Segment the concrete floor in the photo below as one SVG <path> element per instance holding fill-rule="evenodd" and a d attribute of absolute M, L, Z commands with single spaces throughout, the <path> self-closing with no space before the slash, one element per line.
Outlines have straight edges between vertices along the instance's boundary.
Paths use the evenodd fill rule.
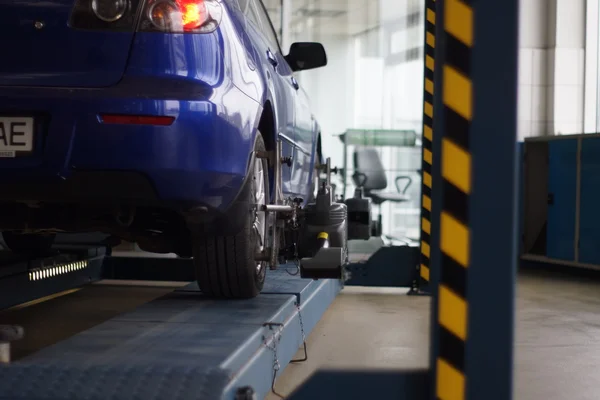
<path fill-rule="evenodd" d="M 521 275 L 518 282 L 515 349 L 515 399 L 534 400 L 596 400 L 600 398 L 600 280 L 551 274 L 527 273 Z M 276 382 L 276 390 L 285 397 L 317 369 L 334 367 L 357 368 L 370 367 L 387 368 L 426 367 L 428 363 L 429 329 L 429 298 L 411 297 L 387 291 L 370 289 L 348 288 L 335 301 L 308 339 L 309 361 L 288 366 Z M 277 396 L 269 395 L 266 400 L 277 400 Z"/>

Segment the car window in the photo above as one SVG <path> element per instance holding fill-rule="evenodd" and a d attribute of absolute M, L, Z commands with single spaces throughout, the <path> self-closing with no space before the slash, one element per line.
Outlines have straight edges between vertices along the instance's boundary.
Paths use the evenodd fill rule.
<path fill-rule="evenodd" d="M 265 35 L 274 52 L 280 50 L 278 39 L 272 23 L 269 17 L 265 7 L 261 0 L 248 0 L 253 4 L 258 17 L 260 21 L 260 26 L 264 35 Z"/>

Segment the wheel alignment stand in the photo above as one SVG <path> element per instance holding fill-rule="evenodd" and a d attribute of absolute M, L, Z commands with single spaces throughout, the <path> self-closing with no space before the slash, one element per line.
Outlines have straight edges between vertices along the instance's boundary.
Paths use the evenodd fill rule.
<path fill-rule="evenodd" d="M 304 200 L 299 198 L 285 198 L 282 189 L 282 164 L 291 165 L 291 160 L 287 157 L 283 157 L 282 141 L 277 139 L 275 152 L 257 152 L 256 159 L 267 159 L 270 165 L 274 170 L 274 194 L 271 205 L 255 205 L 257 212 L 266 212 L 269 229 L 266 246 L 262 253 L 257 255 L 257 261 L 267 262 L 270 270 L 277 270 L 280 263 L 280 245 L 279 240 L 286 230 L 298 231 L 304 221 L 304 211 L 301 206 Z M 328 248 L 328 240 L 321 240 L 321 245 L 314 257 L 300 260 L 296 248 L 294 254 L 297 271 L 291 275 L 300 274 L 302 278 L 329 278 L 340 279 L 343 286 L 343 266 L 347 258 L 347 252 L 342 248 Z M 283 399 L 284 397 L 275 390 L 275 383 L 280 366 L 277 353 L 277 346 L 280 340 L 283 327 L 283 323 L 265 322 L 263 325 L 274 331 L 272 338 L 265 338 L 265 345 L 273 354 L 273 374 L 271 390 L 275 395 Z M 290 363 L 300 363 L 308 360 L 306 337 L 301 310 L 301 305 L 299 299 L 295 303 L 297 309 L 303 344 L 304 357 L 291 360 Z M 330 178 L 331 172 L 330 162 L 328 158 L 326 166 L 327 181 L 321 194 L 328 196 L 330 204 L 332 200 Z M 239 388 L 236 399 L 246 399 L 253 394 L 251 388 Z M 321 165 L 315 168 L 317 172 L 323 169 Z M 318 274 L 311 274 L 311 270 L 319 270 Z M 329 272 L 324 274 L 324 270 Z"/>
<path fill-rule="evenodd" d="M 257 205 L 258 211 L 267 213 L 270 229 L 267 245 L 263 253 L 257 256 L 257 260 L 268 261 L 270 270 L 277 270 L 280 259 L 279 239 L 286 230 L 297 231 L 302 228 L 306 221 L 306 208 L 301 208 L 304 200 L 300 198 L 284 198 L 282 188 L 282 164 L 291 162 L 282 153 L 282 143 L 279 139 L 276 144 L 276 157 L 268 152 L 257 154 L 257 158 L 268 159 L 274 170 L 275 194 L 272 204 L 266 205 Z M 346 234 L 334 241 L 340 246 L 330 247 L 328 227 L 325 221 L 319 221 L 324 229 L 318 232 L 318 247 L 309 250 L 296 248 L 294 261 L 298 266 L 301 278 L 318 279 L 340 279 L 343 283 L 346 277 L 344 266 L 347 262 L 347 242 L 348 238 Z M 326 160 L 325 170 L 327 179 L 317 194 L 317 211 L 327 213 L 334 202 L 331 189 L 331 172 L 330 159 Z M 306 254 L 308 250 L 312 257 L 299 258 L 297 253 Z M 347 225 L 347 213 L 342 224 Z M 323 167 L 319 166 L 314 169 L 319 172 Z M 300 244 L 295 242 L 296 247 Z"/>

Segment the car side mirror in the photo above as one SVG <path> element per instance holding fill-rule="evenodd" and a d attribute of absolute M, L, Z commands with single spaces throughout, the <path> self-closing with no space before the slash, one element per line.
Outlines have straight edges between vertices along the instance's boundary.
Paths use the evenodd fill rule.
<path fill-rule="evenodd" d="M 284 57 L 294 72 L 319 68 L 327 65 L 327 56 L 323 45 L 319 43 L 307 42 L 298 42 L 291 45 L 289 54 Z"/>

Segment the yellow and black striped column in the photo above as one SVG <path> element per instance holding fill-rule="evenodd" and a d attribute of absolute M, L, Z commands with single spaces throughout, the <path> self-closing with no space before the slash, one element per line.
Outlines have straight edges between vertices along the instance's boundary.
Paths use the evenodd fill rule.
<path fill-rule="evenodd" d="M 418 289 L 427 291 L 429 286 L 430 278 L 431 238 L 432 183 L 433 145 L 434 74 L 435 54 L 436 6 L 436 0 L 426 0 L 425 33 L 424 56 L 425 54 L 424 83 L 423 132 L 422 167 L 422 188 L 421 211 L 421 250 L 419 270 L 419 278 Z"/>
<path fill-rule="evenodd" d="M 471 247 L 471 236 L 469 216 L 469 204 L 472 186 L 472 163 L 470 149 L 470 134 L 473 115 L 473 86 L 470 69 L 473 40 L 474 11 L 467 0 L 444 0 L 442 14 L 443 30 L 441 76 L 441 90 L 443 117 L 441 137 L 441 207 L 439 219 L 440 227 L 439 245 L 440 255 L 439 280 L 437 290 L 437 348 L 435 390 L 436 398 L 442 400 L 460 400 L 466 398 L 465 350 L 468 335 L 469 303 L 467 299 L 467 277 L 470 265 Z"/>

